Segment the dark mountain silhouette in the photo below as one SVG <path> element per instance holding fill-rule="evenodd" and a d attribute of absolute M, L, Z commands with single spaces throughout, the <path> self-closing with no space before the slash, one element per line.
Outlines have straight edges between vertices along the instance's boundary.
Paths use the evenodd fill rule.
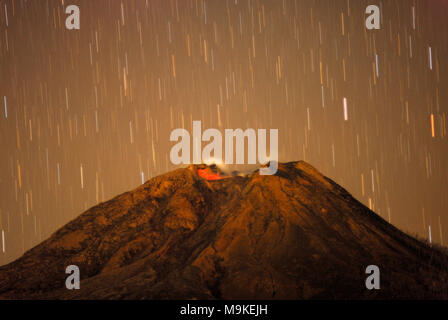
<path fill-rule="evenodd" d="M 52 235 L 49 239 L 27 252 L 18 260 L 0 268 L 0 299 L 217 299 L 347 299 L 448 298 L 448 259 L 445 253 L 407 235 L 385 221 L 351 196 L 348 192 L 304 162 L 279 164 L 278 174 L 271 176 L 259 176 L 258 171 L 246 176 L 234 176 L 208 181 L 203 177 L 209 171 L 206 166 L 192 166 L 155 177 L 136 189 L 90 209 Z M 69 265 L 78 265 L 81 272 L 81 290 L 67 290 L 65 286 L 65 268 Z M 381 271 L 381 290 L 367 290 L 365 286 L 367 265 L 377 265 Z"/>

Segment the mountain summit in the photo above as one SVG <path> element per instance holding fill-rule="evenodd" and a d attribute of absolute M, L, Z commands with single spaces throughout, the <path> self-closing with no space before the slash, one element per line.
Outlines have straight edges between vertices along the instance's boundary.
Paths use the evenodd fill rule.
<path fill-rule="evenodd" d="M 261 176 L 257 171 L 248 175 L 221 176 L 213 167 L 192 165 L 154 178 L 132 191 L 127 192 L 88 210 L 56 232 L 47 240 L 27 252 L 18 260 L 0 268 L 0 298 L 7 299 L 252 299 L 351 299 L 448 298 L 448 259 L 446 254 L 403 233 L 353 198 L 348 192 L 305 162 L 280 163 L 276 176 Z M 69 265 L 79 266 L 81 281 L 80 290 L 65 289 L 66 269 Z M 381 289 L 373 290 L 366 289 L 366 268 L 370 265 L 379 266 Z"/>

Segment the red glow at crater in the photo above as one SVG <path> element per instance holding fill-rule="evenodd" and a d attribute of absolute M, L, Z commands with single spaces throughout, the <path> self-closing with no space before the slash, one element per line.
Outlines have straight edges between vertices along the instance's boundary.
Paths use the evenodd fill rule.
<path fill-rule="evenodd" d="M 206 169 L 198 169 L 198 175 L 203 178 L 210 181 L 215 180 L 219 180 L 227 178 L 216 173 L 212 172 L 209 168 L 204 168 Z"/>

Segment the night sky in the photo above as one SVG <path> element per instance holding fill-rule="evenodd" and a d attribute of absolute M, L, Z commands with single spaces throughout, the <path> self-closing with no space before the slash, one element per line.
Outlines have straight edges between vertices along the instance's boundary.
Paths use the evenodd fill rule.
<path fill-rule="evenodd" d="M 203 128 L 279 129 L 279 158 L 280 162 L 306 160 L 392 224 L 411 234 L 426 238 L 438 243 L 448 243 L 448 146 L 447 142 L 448 82 L 448 0 L 146 0 L 67 0 L 0 0 L 0 146 L 0 265 L 12 261 L 88 208 L 134 188 L 150 178 L 176 168 L 170 161 L 170 132 L 182 126 L 191 132 L 192 120 L 201 120 Z M 366 30 L 366 7 L 372 4 L 381 7 L 382 21 L 380 30 Z M 81 30 L 66 30 L 65 7 L 71 4 L 80 6 Z"/>

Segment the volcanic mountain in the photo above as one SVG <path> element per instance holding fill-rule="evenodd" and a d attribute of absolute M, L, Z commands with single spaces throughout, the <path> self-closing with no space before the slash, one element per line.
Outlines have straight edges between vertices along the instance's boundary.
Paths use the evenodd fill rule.
<path fill-rule="evenodd" d="M 123 194 L 90 209 L 57 231 L 47 240 L 27 252 L 18 260 L 0 268 L 0 298 L 6 299 L 355 299 L 448 298 L 448 257 L 441 249 L 436 249 L 405 234 L 360 203 L 341 187 L 305 162 L 280 163 L 278 172 L 272 176 L 261 176 L 257 171 L 246 176 L 229 176 L 223 178 L 205 165 L 182 168 L 154 178 L 132 191 Z M 70 264 L 80 268 L 81 281 L 80 290 L 65 289 L 66 269 Z M 378 266 L 381 273 L 379 290 L 366 290 L 366 268 L 369 264 Z M 214 179 L 206 180 L 211 171 Z"/>

